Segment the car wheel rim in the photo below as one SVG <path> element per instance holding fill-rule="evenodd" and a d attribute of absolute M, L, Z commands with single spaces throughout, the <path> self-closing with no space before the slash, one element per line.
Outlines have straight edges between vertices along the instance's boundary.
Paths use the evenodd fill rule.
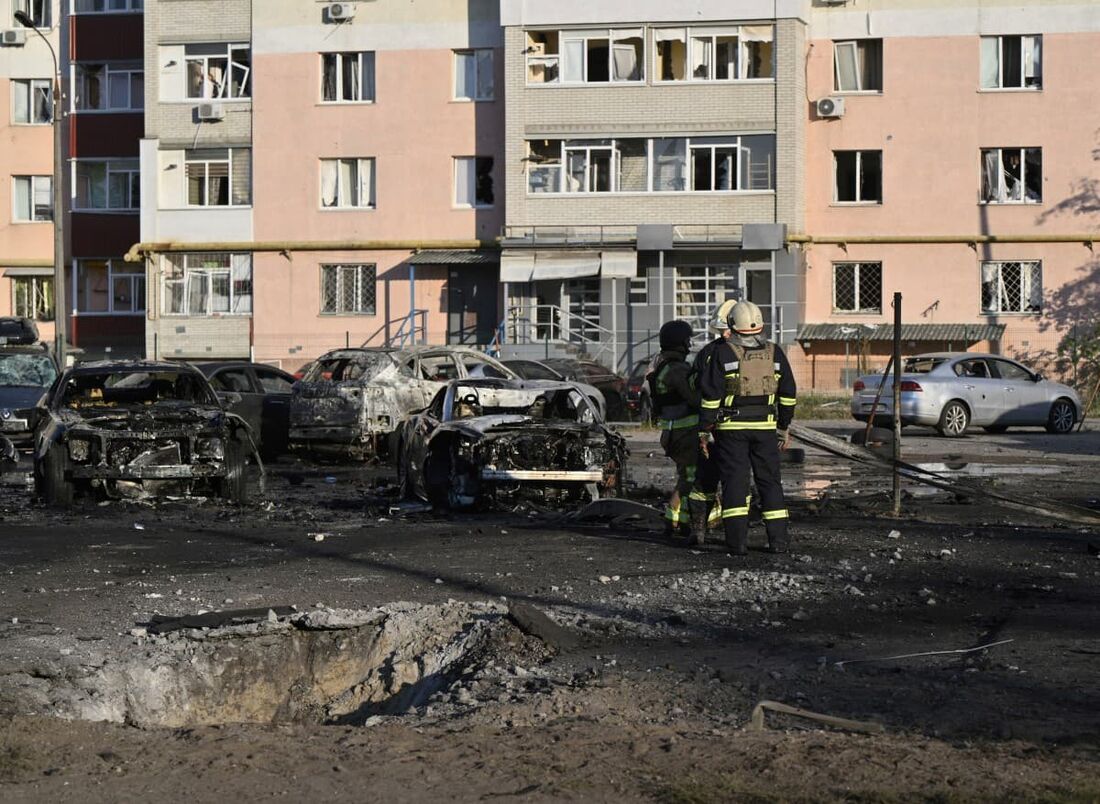
<path fill-rule="evenodd" d="M 953 406 L 948 410 L 947 421 L 947 430 L 953 434 L 961 434 L 965 427 L 965 412 L 958 406 Z"/>
<path fill-rule="evenodd" d="M 1073 416 L 1068 405 L 1063 403 L 1056 406 L 1054 410 L 1053 422 L 1055 429 L 1059 432 L 1068 432 L 1072 427 L 1072 423 Z"/>

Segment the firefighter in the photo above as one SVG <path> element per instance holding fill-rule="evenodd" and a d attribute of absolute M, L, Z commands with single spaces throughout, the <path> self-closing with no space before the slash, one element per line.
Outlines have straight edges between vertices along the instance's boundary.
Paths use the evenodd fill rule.
<path fill-rule="evenodd" d="M 665 534 L 672 538 L 681 533 L 691 540 L 691 522 L 686 502 L 695 482 L 700 398 L 691 366 L 686 359 L 690 350 L 693 329 L 686 321 L 676 320 L 665 323 L 660 329 L 659 340 L 661 349 L 647 378 L 657 426 L 661 429 L 661 444 L 666 454 L 676 465 L 677 481 L 666 510 Z"/>
<path fill-rule="evenodd" d="M 788 361 L 780 346 L 763 338 L 763 319 L 759 308 L 751 302 L 741 301 L 733 307 L 727 320 L 732 333 L 727 342 L 718 346 L 705 372 L 700 378 L 701 406 L 700 438 L 704 451 L 715 450 L 722 484 L 722 513 L 726 544 L 735 555 L 747 554 L 750 467 L 754 477 L 771 552 L 786 552 L 789 546 L 788 519 L 780 479 L 780 449 L 785 450 L 789 444 L 788 428 L 793 417 L 796 400 L 796 384 Z"/>
<path fill-rule="evenodd" d="M 717 493 L 719 477 L 716 455 L 707 454 L 701 446 L 697 451 L 695 484 L 689 496 L 689 508 L 693 540 L 696 545 L 703 545 L 708 527 L 721 521 L 721 507 L 718 503 Z M 702 347 L 694 359 L 693 368 L 696 378 L 701 377 L 719 345 L 726 342 L 730 332 L 726 318 L 736 303 L 737 299 L 727 299 L 715 309 L 708 324 L 708 330 L 717 337 Z"/>

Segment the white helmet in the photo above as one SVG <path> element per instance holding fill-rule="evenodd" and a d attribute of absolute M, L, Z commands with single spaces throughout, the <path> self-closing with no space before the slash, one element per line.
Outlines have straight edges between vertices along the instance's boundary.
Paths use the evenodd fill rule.
<path fill-rule="evenodd" d="M 727 320 L 731 311 L 738 301 L 735 299 L 727 299 L 720 304 L 714 311 L 708 324 L 708 328 L 710 332 L 716 335 L 720 335 L 724 332 L 729 329 Z"/>
<path fill-rule="evenodd" d="M 762 313 L 757 305 L 749 301 L 742 300 L 736 303 L 730 311 L 727 317 L 727 323 L 729 328 L 739 335 L 756 335 L 762 333 L 764 324 Z"/>

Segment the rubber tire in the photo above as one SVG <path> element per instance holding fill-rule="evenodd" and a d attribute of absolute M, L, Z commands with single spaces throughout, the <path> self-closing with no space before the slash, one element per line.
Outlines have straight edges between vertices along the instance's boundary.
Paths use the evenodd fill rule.
<path fill-rule="evenodd" d="M 1072 402 L 1064 398 L 1060 398 L 1053 403 L 1049 414 L 1046 429 L 1049 434 L 1064 435 L 1071 433 L 1076 423 L 1076 410 Z"/>
<path fill-rule="evenodd" d="M 239 441 L 233 440 L 226 444 L 226 476 L 218 480 L 217 486 L 218 496 L 227 501 L 236 505 L 246 505 L 250 500 L 247 473 L 247 463 L 246 454 L 243 446 Z"/>
<path fill-rule="evenodd" d="M 986 433 L 993 434 L 1003 434 L 1008 430 L 1008 426 L 999 425 L 987 426 L 983 427 L 983 429 Z"/>
<path fill-rule="evenodd" d="M 52 445 L 42 462 L 39 478 L 40 483 L 39 494 L 45 503 L 51 507 L 68 508 L 73 504 L 74 496 L 73 482 L 65 477 L 68 461 L 67 457 L 62 453 L 60 445 Z"/>
<path fill-rule="evenodd" d="M 970 423 L 970 413 L 965 404 L 958 400 L 951 400 L 944 406 L 936 429 L 945 438 L 957 438 L 965 435 Z"/>

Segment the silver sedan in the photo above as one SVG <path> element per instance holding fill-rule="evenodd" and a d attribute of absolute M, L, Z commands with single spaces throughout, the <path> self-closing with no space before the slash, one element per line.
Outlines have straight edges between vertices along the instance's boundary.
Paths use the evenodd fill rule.
<path fill-rule="evenodd" d="M 1046 379 L 1017 362 L 1000 356 L 977 353 L 930 353 L 904 359 L 900 386 L 900 423 L 933 426 L 945 437 L 962 437 L 972 425 L 981 426 L 988 432 L 1004 432 L 1009 426 L 1044 426 L 1050 433 L 1063 434 L 1071 432 L 1083 413 L 1079 395 L 1069 386 Z M 866 422 L 872 415 L 877 422 L 893 420 L 893 377 L 886 378 L 879 403 L 874 402 L 883 375 L 866 375 L 854 383 L 851 411 L 855 419 Z"/>

